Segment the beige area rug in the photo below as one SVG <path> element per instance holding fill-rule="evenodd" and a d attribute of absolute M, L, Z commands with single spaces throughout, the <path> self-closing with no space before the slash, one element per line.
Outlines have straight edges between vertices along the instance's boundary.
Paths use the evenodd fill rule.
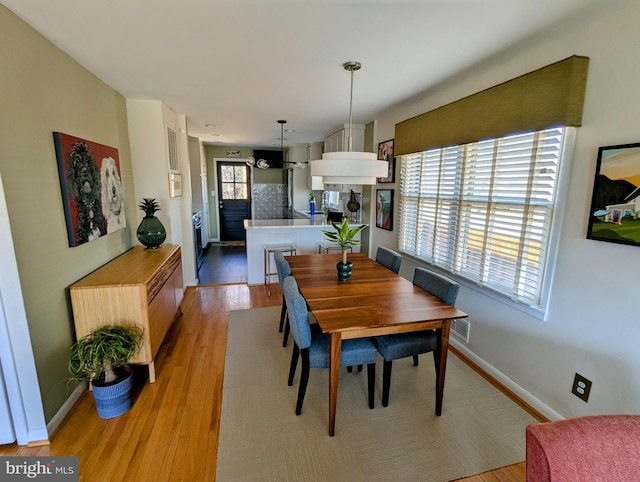
<path fill-rule="evenodd" d="M 411 358 L 394 362 L 389 407 L 381 406 L 382 366 L 380 359 L 376 369 L 376 407 L 370 411 L 367 404 L 366 371 L 350 373 L 341 368 L 335 436 L 328 436 L 328 370 L 312 369 L 301 416 L 294 414 L 300 370 L 299 364 L 293 388 L 286 385 L 292 345 L 281 347 L 282 336 L 278 331 L 280 307 L 274 307 L 230 312 L 217 471 L 217 481 L 447 481 L 522 461 L 525 457 L 525 426 L 536 421 L 452 354 L 449 355 L 442 417 L 435 417 L 435 373 L 432 354 L 421 355 L 419 367 L 413 367 Z"/>

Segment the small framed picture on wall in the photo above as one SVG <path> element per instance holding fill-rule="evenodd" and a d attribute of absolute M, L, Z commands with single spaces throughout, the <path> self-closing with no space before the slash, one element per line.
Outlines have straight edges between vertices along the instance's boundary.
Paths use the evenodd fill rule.
<path fill-rule="evenodd" d="M 393 199 L 394 189 L 376 189 L 376 227 L 387 230 L 393 230 Z"/>
<path fill-rule="evenodd" d="M 377 183 L 391 183 L 395 182 L 395 163 L 396 165 L 394 154 L 394 140 L 393 139 L 379 143 L 378 148 L 378 160 L 383 160 L 388 161 L 388 173 L 387 177 L 377 178 Z"/>

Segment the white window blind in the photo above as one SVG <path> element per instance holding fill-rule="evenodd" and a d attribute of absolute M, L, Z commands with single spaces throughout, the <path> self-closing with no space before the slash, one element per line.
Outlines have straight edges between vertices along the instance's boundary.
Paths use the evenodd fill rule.
<path fill-rule="evenodd" d="M 532 307 L 540 308 L 556 197 L 556 189 L 564 139 L 564 128 L 553 128 L 542 131 L 515 135 L 463 145 L 431 150 L 401 157 L 399 249 L 459 276 L 508 296 L 516 301 Z"/>

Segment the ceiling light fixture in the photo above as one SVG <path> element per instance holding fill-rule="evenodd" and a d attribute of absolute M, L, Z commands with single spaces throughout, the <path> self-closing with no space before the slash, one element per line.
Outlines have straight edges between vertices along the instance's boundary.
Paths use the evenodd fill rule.
<path fill-rule="evenodd" d="M 254 166 L 260 169 L 267 169 L 270 167 L 268 163 L 265 159 L 259 159 L 257 162 L 254 157 L 251 156 L 246 159 L 245 164 L 250 167 L 254 167 Z"/>
<path fill-rule="evenodd" d="M 247 166 L 253 167 L 257 167 L 261 169 L 268 169 L 270 166 L 265 159 L 260 159 L 256 162 L 255 157 L 248 157 L 245 162 Z M 285 165 L 285 156 L 283 143 L 284 139 L 284 133 L 283 131 L 286 120 L 279 120 L 277 121 L 281 126 L 281 134 L 280 139 L 281 151 L 283 166 Z"/>
<path fill-rule="evenodd" d="M 348 143 L 348 151 L 332 152 L 323 154 L 322 159 L 310 161 L 311 171 L 311 176 L 322 176 L 324 183 L 337 184 L 352 184 L 375 185 L 378 177 L 385 177 L 388 173 L 388 161 L 377 160 L 377 154 L 366 152 L 351 152 L 352 146 L 352 112 L 353 90 L 353 72 L 361 69 L 361 62 L 350 61 L 343 64 L 343 68 L 351 73 Z"/>

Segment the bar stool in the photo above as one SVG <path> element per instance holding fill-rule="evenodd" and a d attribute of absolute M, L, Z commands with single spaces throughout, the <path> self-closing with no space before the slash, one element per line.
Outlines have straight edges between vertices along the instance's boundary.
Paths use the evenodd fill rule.
<path fill-rule="evenodd" d="M 326 241 L 322 241 L 318 243 L 318 254 L 324 254 L 322 253 L 328 254 L 332 252 L 342 253 L 342 248 L 336 243 L 330 243 Z M 350 246 L 346 249 L 350 252 L 352 252 L 352 247 Z"/>
<path fill-rule="evenodd" d="M 265 286 L 267 290 L 269 297 L 271 293 L 270 286 L 270 280 L 272 275 L 277 275 L 277 272 L 271 272 L 271 255 L 276 252 L 280 252 L 284 254 L 293 255 L 297 255 L 297 247 L 293 244 L 271 244 L 269 245 L 264 245 L 264 270 L 265 276 L 264 280 Z"/>

